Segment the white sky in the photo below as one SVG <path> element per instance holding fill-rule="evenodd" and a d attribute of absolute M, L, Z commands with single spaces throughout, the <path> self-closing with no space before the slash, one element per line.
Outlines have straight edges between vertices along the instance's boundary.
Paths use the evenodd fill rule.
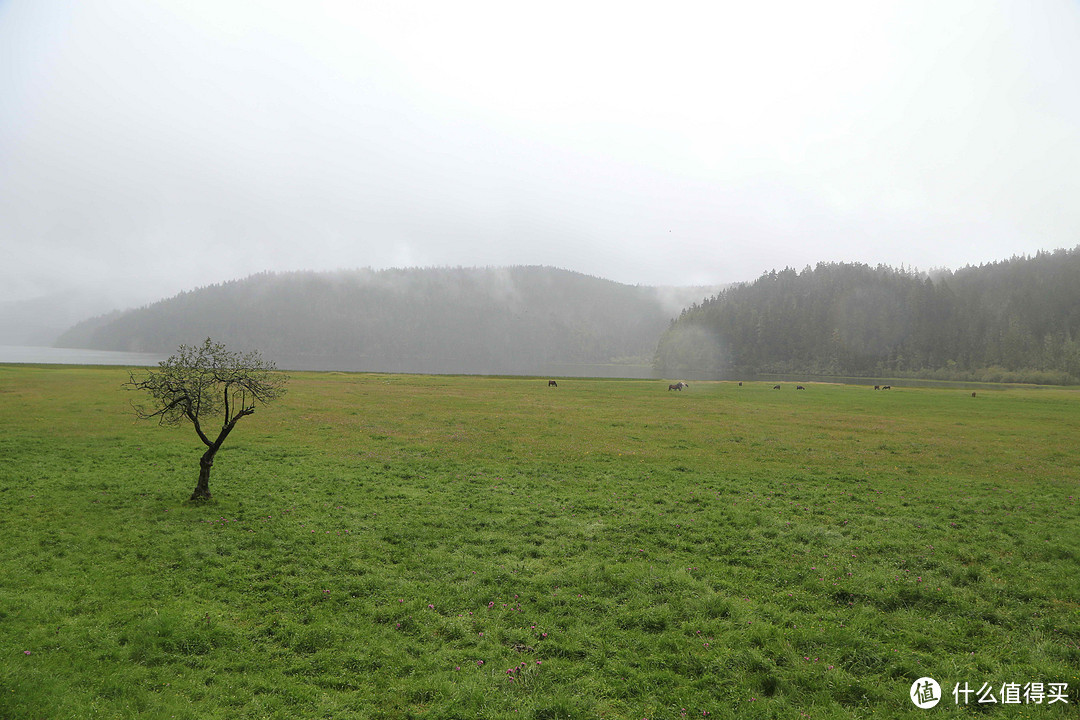
<path fill-rule="evenodd" d="M 71 287 L 121 287 L 133 304 L 265 270 L 442 265 L 548 264 L 632 284 L 695 284 L 751 280 L 767 270 L 833 260 L 951 268 L 1080 243 L 1080 4 L 1074 0 L 631 3 L 206 0 L 0 0 L 0 301 L 29 298 Z"/>

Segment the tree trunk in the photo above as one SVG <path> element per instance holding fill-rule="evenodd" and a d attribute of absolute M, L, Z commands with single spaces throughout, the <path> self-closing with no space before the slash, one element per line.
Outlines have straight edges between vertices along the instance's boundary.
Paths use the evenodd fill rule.
<path fill-rule="evenodd" d="M 189 500 L 192 502 L 210 500 L 211 496 L 208 485 L 209 478 L 214 459 L 216 453 L 216 449 L 208 449 L 200 459 L 200 469 L 198 481 L 193 493 Z"/>

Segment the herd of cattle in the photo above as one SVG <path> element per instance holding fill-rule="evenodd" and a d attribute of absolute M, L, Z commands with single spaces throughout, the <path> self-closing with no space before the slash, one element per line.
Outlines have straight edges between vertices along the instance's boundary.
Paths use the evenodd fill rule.
<path fill-rule="evenodd" d="M 691 387 L 684 381 L 680 381 L 668 385 L 668 391 L 679 391 Z M 874 390 L 892 390 L 892 385 L 874 385 Z M 548 380 L 548 387 L 558 387 L 557 380 Z M 797 384 L 795 390 L 806 390 L 805 386 Z M 775 384 L 772 389 L 775 390 L 781 390 L 781 384 Z M 743 387 L 743 382 L 738 382 L 739 387 Z M 971 396 L 976 398 L 976 394 L 974 391 Z"/>
<path fill-rule="evenodd" d="M 689 384 L 684 381 L 680 381 L 668 385 L 668 391 L 680 391 L 684 389 L 689 388 Z M 892 385 L 874 385 L 874 390 L 892 390 Z M 548 381 L 548 387 L 559 387 L 556 380 L 552 379 Z M 796 385 L 796 390 L 806 390 L 805 386 L 801 385 Z M 781 390 L 781 384 L 775 384 L 772 389 L 777 390 Z M 738 382 L 739 387 L 743 387 L 743 382 Z M 971 397 L 976 397 L 976 392 L 972 392 Z"/>

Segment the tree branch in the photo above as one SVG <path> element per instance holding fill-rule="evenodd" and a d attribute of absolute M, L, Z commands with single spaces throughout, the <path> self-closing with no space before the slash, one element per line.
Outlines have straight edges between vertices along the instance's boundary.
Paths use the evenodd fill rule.
<path fill-rule="evenodd" d="M 139 419 L 158 418 L 161 424 L 176 424 L 186 420 L 191 422 L 201 442 L 215 451 L 233 429 L 240 418 L 254 413 L 257 402 L 269 402 L 284 394 L 287 377 L 276 372 L 274 365 L 263 361 L 257 352 L 243 354 L 232 352 L 208 338 L 200 347 L 180 346 L 178 352 L 141 379 L 130 373 L 127 388 L 143 391 L 151 397 L 152 407 L 132 404 Z M 211 440 L 202 428 L 202 424 L 221 412 L 222 428 L 215 440 Z"/>

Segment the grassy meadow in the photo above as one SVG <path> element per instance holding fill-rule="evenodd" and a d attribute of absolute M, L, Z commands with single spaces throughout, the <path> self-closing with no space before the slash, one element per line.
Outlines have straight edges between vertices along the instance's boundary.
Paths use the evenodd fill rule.
<path fill-rule="evenodd" d="M 684 392 L 667 392 L 667 381 L 546 379 L 296 373 L 284 399 L 242 420 L 216 459 L 209 504 L 188 505 L 202 447 L 191 428 L 134 421 L 123 368 L 0 366 L 0 719 L 75 718 L 645 718 L 1078 717 L 1080 695 L 1080 389 L 989 387 L 972 390 L 812 384 L 797 392 L 794 384 L 695 382 Z M 1067 702 L 1003 702 L 1010 683 L 1068 683 Z M 938 680 L 944 696 L 937 708 L 922 711 L 909 700 L 910 685 L 924 675 Z M 997 703 L 956 700 L 951 691 L 964 683 L 972 690 L 991 688 Z"/>

